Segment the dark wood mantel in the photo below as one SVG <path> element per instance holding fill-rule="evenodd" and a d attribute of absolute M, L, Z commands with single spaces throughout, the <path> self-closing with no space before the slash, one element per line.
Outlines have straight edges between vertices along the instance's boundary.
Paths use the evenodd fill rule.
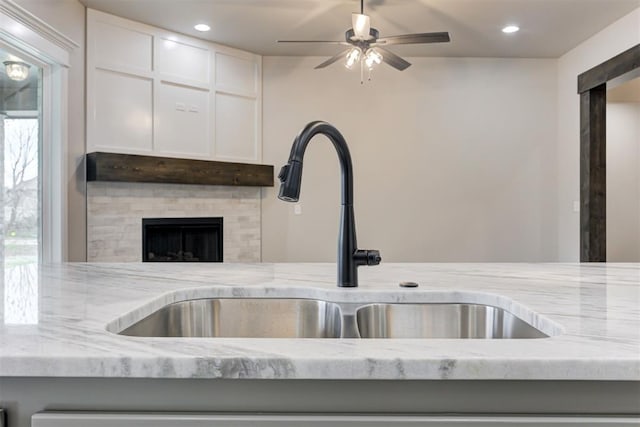
<path fill-rule="evenodd" d="M 254 186 L 274 186 L 274 167 L 270 165 L 265 165 L 199 160 L 98 152 L 86 154 L 87 164 L 87 181 L 101 181 L 163 183 L 205 185 Z"/>

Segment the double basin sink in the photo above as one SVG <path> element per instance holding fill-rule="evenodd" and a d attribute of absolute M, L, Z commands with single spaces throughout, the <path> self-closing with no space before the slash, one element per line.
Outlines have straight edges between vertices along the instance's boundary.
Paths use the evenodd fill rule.
<path fill-rule="evenodd" d="M 255 338 L 430 338 L 453 339 L 507 339 L 544 338 L 550 336 L 505 309 L 488 305 L 461 303 L 401 303 L 343 304 L 313 299 L 291 298 L 205 298 L 177 302 L 166 305 L 142 319 L 118 332 L 122 335 L 144 337 L 232 337 Z"/>

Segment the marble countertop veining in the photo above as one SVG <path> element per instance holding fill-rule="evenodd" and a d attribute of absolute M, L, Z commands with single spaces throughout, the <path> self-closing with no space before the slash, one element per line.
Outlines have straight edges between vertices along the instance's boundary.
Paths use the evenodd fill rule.
<path fill-rule="evenodd" d="M 580 380 L 640 380 L 640 264 L 388 264 L 360 269 L 360 289 L 340 289 L 335 286 L 335 264 L 65 264 L 15 267 L 5 271 L 5 279 L 0 291 L 0 376 L 77 377 L 309 379 L 339 379 Z M 307 339 L 165 338 L 126 337 L 109 332 L 128 326 L 166 303 L 187 299 L 220 296 L 266 296 L 323 298 L 338 302 L 474 302 L 501 306 L 553 336 L 548 338 L 512 340 L 456 339 Z M 401 280 L 421 283 L 418 289 L 398 288 Z"/>

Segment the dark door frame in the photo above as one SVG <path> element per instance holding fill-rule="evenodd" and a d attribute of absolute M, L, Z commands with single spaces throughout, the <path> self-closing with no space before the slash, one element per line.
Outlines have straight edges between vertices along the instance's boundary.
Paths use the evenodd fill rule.
<path fill-rule="evenodd" d="M 607 83 L 627 73 L 640 69 L 640 43 L 630 49 L 583 73 L 578 76 L 578 92 L 580 96 L 580 262 L 606 262 L 606 101 Z"/>

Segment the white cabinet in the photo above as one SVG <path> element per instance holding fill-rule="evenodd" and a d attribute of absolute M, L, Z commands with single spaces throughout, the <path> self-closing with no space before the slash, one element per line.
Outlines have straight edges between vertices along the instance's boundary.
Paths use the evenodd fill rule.
<path fill-rule="evenodd" d="M 261 162 L 261 56 L 174 33 L 97 11 L 88 9 L 87 14 L 87 152 L 97 151 L 214 160 L 228 160 L 256 163 Z"/>
<path fill-rule="evenodd" d="M 404 416 L 333 415 L 309 415 L 223 414 L 185 414 L 137 413 L 133 414 L 121 413 L 45 413 L 35 414 L 32 418 L 32 427 L 406 427 L 532 427 L 536 426 L 555 427 L 594 427 L 639 426 L 640 418 L 531 416 Z"/>

